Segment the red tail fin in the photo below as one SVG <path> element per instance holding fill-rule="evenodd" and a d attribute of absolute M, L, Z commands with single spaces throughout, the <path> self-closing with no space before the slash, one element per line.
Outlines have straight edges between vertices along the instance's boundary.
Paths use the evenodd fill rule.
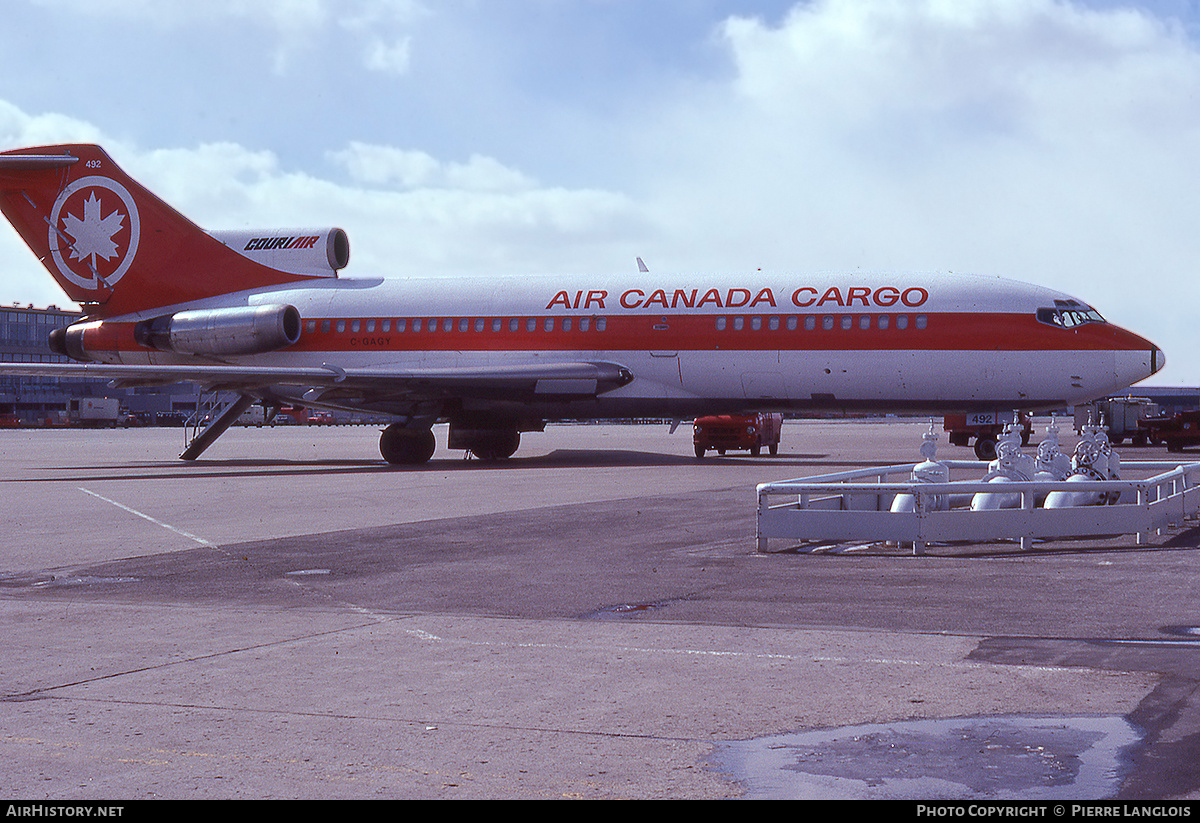
<path fill-rule="evenodd" d="M 68 295 L 101 318 L 177 304 L 251 288 L 309 279 L 254 262 L 211 236 L 125 174 L 100 147 L 91 145 L 59 145 L 0 153 L 0 209 Z"/>

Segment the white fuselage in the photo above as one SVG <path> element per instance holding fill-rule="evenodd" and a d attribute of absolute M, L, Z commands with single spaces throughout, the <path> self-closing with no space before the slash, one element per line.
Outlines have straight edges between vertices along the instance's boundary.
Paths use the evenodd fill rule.
<path fill-rule="evenodd" d="M 647 273 L 619 278 L 551 277 L 336 279 L 236 293 L 206 300 L 204 306 L 290 304 L 304 318 L 301 341 L 278 352 L 225 359 L 230 363 L 336 367 L 456 369 L 565 361 L 599 361 L 624 365 L 635 377 L 629 384 L 584 401 L 548 401 L 531 411 L 546 417 L 698 414 L 727 409 L 901 409 L 918 410 L 1049 407 L 1090 400 L 1125 388 L 1161 368 L 1162 356 L 1150 343 L 1093 315 L 1079 324 L 1038 320 L 1038 310 L 1091 312 L 1087 305 L 1047 289 L 998 278 L 951 275 L 768 275 L 756 272 L 741 276 L 659 276 Z M 110 363 L 197 363 L 192 357 L 142 350 L 116 351 Z M 402 413 L 406 400 L 368 405 Z M 326 404 L 355 407 L 329 396 Z M 114 319 L 140 320 L 153 313 Z"/>

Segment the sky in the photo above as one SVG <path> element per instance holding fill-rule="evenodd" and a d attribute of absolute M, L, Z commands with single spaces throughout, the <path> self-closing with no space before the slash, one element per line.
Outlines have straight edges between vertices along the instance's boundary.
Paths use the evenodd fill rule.
<path fill-rule="evenodd" d="M 0 150 L 65 142 L 99 142 L 126 171 L 206 229 L 340 226 L 350 234 L 352 254 L 345 276 L 635 272 L 637 256 L 660 272 L 943 271 L 1003 276 L 1068 292 L 1163 348 L 1169 361 L 1152 386 L 1200 386 L 1200 357 L 1194 352 L 1200 295 L 1200 0 L 255 0 L 4 0 L 0 40 Z M 0 225 L 0 304 L 72 305 L 12 230 Z"/>

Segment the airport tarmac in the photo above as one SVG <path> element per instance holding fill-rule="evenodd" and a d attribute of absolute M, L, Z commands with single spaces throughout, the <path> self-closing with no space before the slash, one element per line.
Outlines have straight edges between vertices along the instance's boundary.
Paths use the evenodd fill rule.
<path fill-rule="evenodd" d="M 0 793 L 6 799 L 269 798 L 754 798 L 776 797 L 1065 798 L 1200 797 L 1200 648 L 1190 627 L 1200 626 L 1200 529 L 1186 529 L 1142 546 L 1096 541 L 1051 551 L 1006 549 L 942 556 L 754 551 L 755 484 L 918 458 L 926 420 L 787 422 L 779 457 L 693 457 L 688 426 L 555 425 L 526 436 L 513 460 L 487 465 L 443 450 L 420 468 L 389 467 L 379 457 L 375 427 L 233 429 L 190 465 L 175 459 L 184 446 L 181 429 L 0 431 Z M 1123 459 L 1166 459 L 1162 450 L 1124 448 Z M 939 458 L 972 459 L 940 434 Z"/>

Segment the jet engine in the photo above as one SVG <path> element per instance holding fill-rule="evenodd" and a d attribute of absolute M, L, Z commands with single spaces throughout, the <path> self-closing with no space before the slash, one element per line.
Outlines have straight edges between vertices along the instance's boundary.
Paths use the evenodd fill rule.
<path fill-rule="evenodd" d="M 117 349 L 117 334 L 112 330 L 116 327 L 112 324 L 105 325 L 101 320 L 76 323 L 66 328 L 58 328 L 51 331 L 48 340 L 51 351 L 78 361 L 87 362 L 98 360 L 117 362 L 105 355 Z"/>
<path fill-rule="evenodd" d="M 298 342 L 301 332 L 301 318 L 298 310 L 292 305 L 267 305 L 184 311 L 138 322 L 134 330 L 135 339 L 141 346 L 177 353 L 216 356 L 259 354 L 277 350 Z"/>

